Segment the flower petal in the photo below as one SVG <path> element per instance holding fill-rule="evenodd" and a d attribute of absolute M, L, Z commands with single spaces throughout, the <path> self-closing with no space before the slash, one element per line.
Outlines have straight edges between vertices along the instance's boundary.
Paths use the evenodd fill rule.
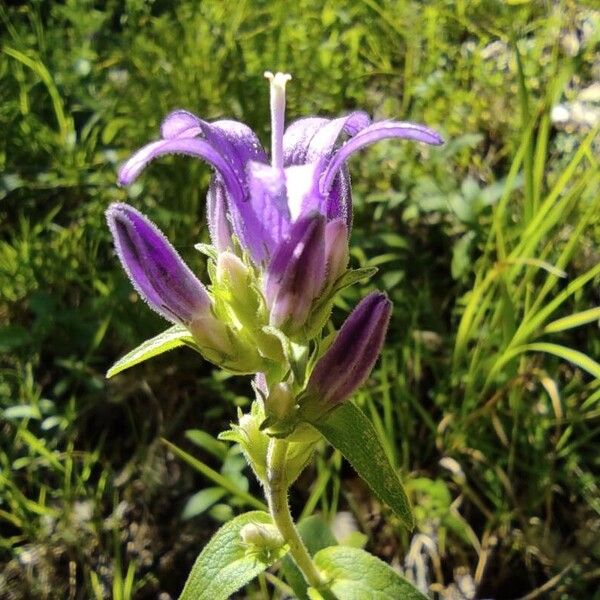
<path fill-rule="evenodd" d="M 212 302 L 205 288 L 185 263 L 161 231 L 141 213 L 129 205 L 121 203 L 112 203 L 106 212 L 107 221 L 114 239 L 117 254 L 135 289 L 150 307 L 169 321 L 186 325 L 209 311 Z"/>
<path fill-rule="evenodd" d="M 336 148 L 343 133 L 353 137 L 371 123 L 370 117 L 362 111 L 357 111 L 336 119 L 328 119 L 313 117 L 299 120 L 291 124 L 286 131 L 284 138 L 284 159 L 286 166 L 306 164 L 310 162 L 319 161 L 324 165 L 329 161 Z M 349 228 L 351 224 L 352 206 L 349 175 L 346 168 L 341 168 L 327 194 L 327 198 L 320 203 L 319 210 L 329 219 L 344 218 Z"/>
<path fill-rule="evenodd" d="M 220 174 L 230 193 L 242 201 L 244 196 L 244 192 L 241 183 L 234 170 L 226 159 L 226 155 L 221 151 L 202 139 L 179 137 L 150 143 L 139 150 L 121 167 L 119 174 L 119 183 L 124 186 L 133 182 L 148 163 L 157 157 L 169 154 L 180 154 L 197 157 L 205 160 L 214 166 Z"/>
<path fill-rule="evenodd" d="M 287 205 L 286 188 L 286 177 L 284 171 L 266 164 L 250 161 L 247 167 L 247 182 L 249 193 L 249 206 L 252 210 L 246 213 L 242 226 L 244 239 L 255 261 L 260 262 L 265 261 L 270 257 L 289 230 L 290 218 L 290 212 Z"/>
<path fill-rule="evenodd" d="M 163 139 L 172 139 L 180 137 L 195 137 L 203 131 L 201 125 L 205 123 L 195 115 L 185 110 L 175 110 L 166 117 L 161 125 L 160 133 Z"/>
<path fill-rule="evenodd" d="M 335 148 L 340 136 L 343 132 L 351 136 L 355 135 L 370 124 L 370 117 L 362 111 L 357 111 L 340 118 L 330 119 L 315 117 L 300 119 L 292 123 L 287 129 L 284 136 L 284 162 L 286 166 L 303 164 L 317 160 L 323 157 L 328 158 Z"/>
<path fill-rule="evenodd" d="M 255 214 L 246 186 L 246 165 L 251 161 L 266 163 L 267 157 L 255 133 L 245 124 L 231 120 L 222 120 L 210 123 L 185 110 L 177 110 L 168 115 L 160 127 L 163 140 L 151 143 L 141 149 L 128 160 L 120 171 L 119 180 L 121 184 L 130 184 L 151 160 L 164 154 L 177 153 L 195 156 L 208 161 L 218 172 L 209 189 L 207 215 L 211 238 L 218 248 L 229 247 L 232 233 L 236 234 L 242 244 L 250 250 L 255 260 L 259 262 L 265 258 L 264 247 L 272 245 L 269 240 L 262 239 L 265 229 L 261 223 L 262 213 Z"/>
<path fill-rule="evenodd" d="M 326 216 L 326 200 L 319 190 L 319 182 L 323 172 L 324 166 L 323 161 L 316 162 L 300 165 L 296 165 L 285 168 L 285 173 L 287 193 L 287 203 L 292 221 L 296 221 L 301 215 L 305 215 L 315 211 L 320 213 Z"/>
<path fill-rule="evenodd" d="M 437 132 L 423 125 L 414 123 L 393 121 L 382 121 L 373 124 L 363 129 L 340 148 L 334 155 L 328 166 L 321 183 L 321 191 L 326 194 L 331 187 L 339 170 L 351 155 L 364 147 L 384 139 L 395 138 L 400 138 L 413 140 L 436 145 L 442 144 L 443 140 Z"/>
<path fill-rule="evenodd" d="M 207 194 L 207 220 L 211 241 L 220 253 L 221 252 L 230 248 L 232 240 L 232 226 L 229 219 L 227 194 L 223 183 L 214 177 L 209 186 Z"/>

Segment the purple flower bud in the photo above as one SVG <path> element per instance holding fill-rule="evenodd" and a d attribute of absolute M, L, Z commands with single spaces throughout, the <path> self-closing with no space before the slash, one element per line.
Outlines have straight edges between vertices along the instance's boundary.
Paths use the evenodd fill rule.
<path fill-rule="evenodd" d="M 380 353 L 391 314 L 392 304 L 385 294 L 374 291 L 362 300 L 343 324 L 333 343 L 318 361 L 309 379 L 303 399 L 300 404 L 301 413 L 309 420 L 314 420 L 344 401 L 363 384 L 369 375 Z"/>
<path fill-rule="evenodd" d="M 288 235 L 278 246 L 268 268 L 265 286 L 265 294 L 270 311 L 270 325 L 282 328 L 289 334 L 297 333 L 305 323 L 309 315 L 313 302 L 322 290 L 326 275 L 325 254 L 325 218 L 320 214 L 315 212 L 298 219 L 292 226 Z"/>
<path fill-rule="evenodd" d="M 106 212 L 107 221 L 114 239 L 117 254 L 135 289 L 151 308 L 171 322 L 189 326 L 192 321 L 210 314 L 211 300 L 204 286 L 195 276 L 163 234 L 149 219 L 132 207 L 123 203 L 113 203 Z"/>
<path fill-rule="evenodd" d="M 344 219 L 339 218 L 327 223 L 325 230 L 325 253 L 327 265 L 327 282 L 328 286 L 332 286 L 335 282 L 347 269 L 349 259 L 348 236 L 348 228 Z"/>

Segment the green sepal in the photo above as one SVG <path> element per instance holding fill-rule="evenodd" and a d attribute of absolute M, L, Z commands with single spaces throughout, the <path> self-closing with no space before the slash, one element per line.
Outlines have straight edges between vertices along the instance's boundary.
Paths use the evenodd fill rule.
<path fill-rule="evenodd" d="M 191 334 L 183 325 L 175 325 L 158 335 L 145 341 L 120 359 L 107 371 L 106 377 L 110 378 L 119 373 L 131 367 L 175 348 L 186 345 L 191 347 L 199 352 L 200 351 Z"/>
<path fill-rule="evenodd" d="M 218 255 L 218 251 L 213 245 L 204 243 L 199 243 L 194 245 L 195 249 L 206 256 L 210 259 L 216 262 Z"/>
<path fill-rule="evenodd" d="M 272 518 L 264 511 L 253 511 L 235 517 L 218 530 L 201 552 L 193 566 L 179 600 L 225 600 L 285 555 L 288 550 L 287 545 L 262 549 L 250 547 L 242 542 L 241 529 L 248 524 L 272 525 Z"/>
<path fill-rule="evenodd" d="M 357 269 L 349 269 L 342 274 L 335 282 L 332 287 L 328 290 L 317 300 L 312 309 L 310 318 L 303 332 L 305 339 L 311 339 L 317 336 L 323 328 L 328 320 L 337 294 L 342 290 L 360 281 L 369 279 L 379 270 L 375 267 L 365 267 Z"/>
<path fill-rule="evenodd" d="M 427 596 L 422 593 L 409 581 L 378 558 L 361 549 L 344 546 L 331 546 L 318 551 L 314 557 L 314 561 L 318 569 L 328 582 L 327 589 L 331 591 L 337 598 L 345 600 L 412 600 L 428 600 Z M 327 597 L 311 587 L 307 592 L 310 600 L 319 600 Z"/>
<path fill-rule="evenodd" d="M 336 408 L 324 417 L 309 422 L 347 459 L 359 475 L 369 486 L 378 498 L 390 506 L 394 513 L 410 531 L 414 528 L 414 519 L 409 499 L 395 469 L 391 464 L 371 422 L 357 406 L 349 401 Z"/>

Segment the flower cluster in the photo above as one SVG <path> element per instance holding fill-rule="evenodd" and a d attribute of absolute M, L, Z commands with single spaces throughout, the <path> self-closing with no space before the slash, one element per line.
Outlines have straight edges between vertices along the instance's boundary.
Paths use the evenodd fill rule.
<path fill-rule="evenodd" d="M 368 376 L 380 352 L 391 311 L 391 304 L 385 295 L 376 291 L 362 300 L 346 321 L 333 341 L 320 339 L 337 292 L 350 281 L 348 238 L 352 216 L 352 202 L 347 160 L 363 147 L 387 138 L 402 138 L 430 144 L 442 144 L 439 134 L 424 125 L 390 120 L 374 122 L 360 110 L 336 119 L 314 117 L 297 120 L 284 131 L 285 87 L 289 75 L 267 73 L 271 88 L 271 158 L 270 162 L 255 133 L 244 124 L 226 119 L 209 123 L 182 109 L 169 114 L 161 126 L 161 139 L 142 147 L 121 168 L 118 181 L 124 186 L 134 181 L 149 162 L 165 154 L 184 154 L 203 159 L 215 169 L 207 197 L 207 216 L 212 246 L 203 250 L 209 255 L 210 287 L 200 282 L 159 229 L 135 208 L 121 202 L 110 206 L 106 214 L 118 256 L 137 291 L 152 309 L 171 322 L 187 327 L 202 354 L 216 364 L 235 373 L 260 373 L 261 384 L 255 385 L 265 413 L 261 416 L 275 432 L 289 434 L 294 428 L 294 414 L 303 414 L 307 420 L 316 419 L 347 399 Z"/>

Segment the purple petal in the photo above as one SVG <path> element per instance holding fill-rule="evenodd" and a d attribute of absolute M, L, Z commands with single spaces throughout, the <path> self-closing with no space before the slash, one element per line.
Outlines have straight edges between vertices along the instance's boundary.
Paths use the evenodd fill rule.
<path fill-rule="evenodd" d="M 161 125 L 160 133 L 163 139 L 173 139 L 179 137 L 194 137 L 202 133 L 202 125 L 205 123 L 195 115 L 185 110 L 175 110 L 166 117 Z"/>
<path fill-rule="evenodd" d="M 392 304 L 384 293 L 373 292 L 362 300 L 346 320 L 342 326 L 333 343 L 317 363 L 310 377 L 307 387 L 309 404 L 314 403 L 307 410 L 327 410 L 346 400 L 368 377 L 380 353 L 391 314 Z"/>
<path fill-rule="evenodd" d="M 117 254 L 135 289 L 151 308 L 168 320 L 175 323 L 188 324 L 209 311 L 211 302 L 206 290 L 159 229 L 141 213 L 129 205 L 121 203 L 112 203 L 106 212 L 107 221 L 114 239 Z"/>
<path fill-rule="evenodd" d="M 244 191 L 236 174 L 226 159 L 224 154 L 202 139 L 182 137 L 150 143 L 139 150 L 123 165 L 119 173 L 119 184 L 127 185 L 134 181 L 146 165 L 155 158 L 168 154 L 182 154 L 201 158 L 212 164 L 219 172 L 230 194 L 242 201 L 244 196 Z"/>
<path fill-rule="evenodd" d="M 343 132 L 351 136 L 355 135 L 370 124 L 370 118 L 366 113 L 358 111 L 336 119 L 327 119 L 316 117 L 301 119 L 291 124 L 287 129 L 284 136 L 284 164 L 287 166 L 315 161 L 323 157 L 329 158 Z"/>
<path fill-rule="evenodd" d="M 255 133 L 245 124 L 231 120 L 223 120 L 209 123 L 186 111 L 178 110 L 167 116 L 161 127 L 162 140 L 149 144 L 141 149 L 128 160 L 120 171 L 119 180 L 123 185 L 131 183 L 151 160 L 164 154 L 177 153 L 195 156 L 206 160 L 215 167 L 219 175 L 212 181 L 209 193 L 208 221 L 212 239 L 218 247 L 229 246 L 232 231 L 236 234 L 242 244 L 251 251 L 254 259 L 259 262 L 265 258 L 265 245 L 269 245 L 269 240 L 262 239 L 265 229 L 261 222 L 261 215 L 255 213 L 246 189 L 246 165 L 251 161 L 266 163 L 267 157 Z M 226 213 L 230 216 L 229 222 L 223 219 Z"/>
<path fill-rule="evenodd" d="M 211 240 L 213 244 L 219 252 L 229 249 L 231 246 L 233 230 L 228 215 L 228 203 L 225 188 L 222 182 L 213 178 L 209 186 L 207 194 L 207 221 Z"/>
<path fill-rule="evenodd" d="M 365 112 L 357 111 L 340 118 L 330 120 L 316 117 L 301 119 L 291 124 L 286 131 L 284 138 L 284 160 L 286 165 L 298 165 L 321 160 L 323 165 L 329 161 L 344 133 L 350 136 L 354 136 L 369 125 L 371 121 L 369 116 Z M 349 228 L 351 224 L 352 206 L 349 175 L 346 168 L 342 168 L 336 177 L 327 196 L 326 200 L 321 196 L 318 210 L 331 219 L 343 217 Z M 313 205 L 316 204 L 316 194 L 313 193 Z"/>
<path fill-rule="evenodd" d="M 336 219 L 327 223 L 325 230 L 325 253 L 327 269 L 327 280 L 329 285 L 332 285 L 347 268 L 349 259 L 348 234 L 348 228 L 344 219 Z"/>
<path fill-rule="evenodd" d="M 321 192 L 326 193 L 330 189 L 339 170 L 351 155 L 364 147 L 384 139 L 395 138 L 400 138 L 413 140 L 436 145 L 442 144 L 443 140 L 437 132 L 423 125 L 408 122 L 382 121 L 373 124 L 365 128 L 341 147 L 334 155 L 328 166 L 321 183 Z"/>
<path fill-rule="evenodd" d="M 310 142 L 316 133 L 330 122 L 330 119 L 315 117 L 310 117 L 297 120 L 290 124 L 285 131 L 283 140 L 284 166 L 299 165 L 306 163 L 306 155 Z"/>
<path fill-rule="evenodd" d="M 288 232 L 290 224 L 290 213 L 287 202 L 286 183 L 286 173 L 281 169 L 274 168 L 269 165 L 250 161 L 247 168 L 247 181 L 252 211 L 246 217 L 243 224 L 244 236 L 248 241 L 248 245 L 255 261 L 264 261 L 273 254 L 277 246 Z"/>
<path fill-rule="evenodd" d="M 325 218 L 316 212 L 312 214 L 302 217 L 291 226 L 289 235 L 278 247 L 269 266 L 265 286 L 265 294 L 270 310 L 270 324 L 276 327 L 285 326 L 288 333 L 297 331 L 305 324 L 314 300 L 320 292 L 325 281 L 324 236 Z"/>
<path fill-rule="evenodd" d="M 292 221 L 296 221 L 300 216 L 315 212 L 326 214 L 326 198 L 319 192 L 319 182 L 323 172 L 324 166 L 323 160 L 311 163 L 292 166 L 285 168 L 285 172 L 287 193 L 287 201 Z"/>

